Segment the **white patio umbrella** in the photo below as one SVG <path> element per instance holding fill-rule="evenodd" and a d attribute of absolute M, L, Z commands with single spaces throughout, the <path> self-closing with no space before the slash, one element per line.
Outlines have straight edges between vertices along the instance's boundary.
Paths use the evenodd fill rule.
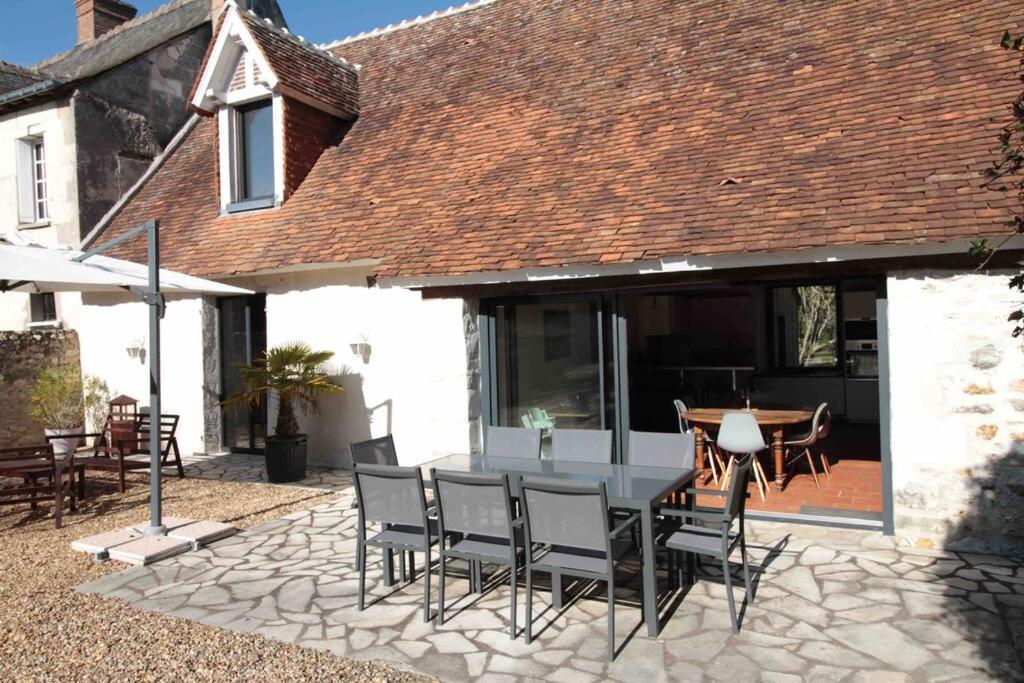
<path fill-rule="evenodd" d="M 28 239 L 19 234 L 0 235 L 0 291 L 44 292 L 77 291 L 83 292 L 130 291 L 149 305 L 150 367 L 150 440 L 151 522 L 146 535 L 159 535 L 165 532 L 161 518 L 160 407 L 160 320 L 164 314 L 164 293 L 251 294 L 248 290 L 165 270 L 159 269 L 159 229 L 157 221 L 147 222 L 85 253 L 65 246 L 46 246 Z M 148 265 L 98 255 L 102 251 L 146 231 L 148 239 Z"/>

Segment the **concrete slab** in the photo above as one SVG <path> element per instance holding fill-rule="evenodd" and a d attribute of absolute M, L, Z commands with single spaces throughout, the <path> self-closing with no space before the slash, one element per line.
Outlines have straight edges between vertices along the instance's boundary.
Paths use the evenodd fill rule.
<path fill-rule="evenodd" d="M 205 545 L 238 533 L 238 528 L 228 524 L 209 521 L 197 521 L 169 530 L 167 536 L 188 542 L 194 550 Z"/>
<path fill-rule="evenodd" d="M 109 558 L 137 565 L 144 565 L 188 551 L 192 547 L 189 542 L 167 536 L 144 536 L 110 548 L 108 548 Z"/>
<path fill-rule="evenodd" d="M 141 532 L 131 527 L 103 533 L 74 541 L 70 544 L 73 550 L 90 553 L 98 556 L 105 555 L 109 548 L 121 545 L 139 538 L 142 536 Z"/>

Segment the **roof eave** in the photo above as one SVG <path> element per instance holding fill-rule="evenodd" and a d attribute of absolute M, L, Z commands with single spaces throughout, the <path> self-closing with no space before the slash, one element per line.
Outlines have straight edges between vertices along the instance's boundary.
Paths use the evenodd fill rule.
<path fill-rule="evenodd" d="M 0 95 L 0 111 L 12 109 L 30 104 L 59 92 L 67 84 L 57 79 L 49 79 Z"/>

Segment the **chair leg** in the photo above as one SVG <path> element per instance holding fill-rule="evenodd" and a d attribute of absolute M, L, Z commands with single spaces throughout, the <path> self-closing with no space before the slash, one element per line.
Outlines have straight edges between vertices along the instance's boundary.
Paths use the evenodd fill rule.
<path fill-rule="evenodd" d="M 445 586 L 445 557 L 442 553 L 439 557 L 439 568 L 438 591 L 439 591 L 438 604 L 437 621 L 438 625 L 443 625 L 444 621 L 444 608 Z"/>
<path fill-rule="evenodd" d="M 820 491 L 820 485 L 812 454 L 811 453 L 808 447 L 805 451 L 805 456 L 809 465 L 814 481 L 817 490 Z"/>
<path fill-rule="evenodd" d="M 512 558 L 512 563 L 510 567 L 510 579 L 511 601 L 510 608 L 510 640 L 515 640 L 516 636 L 517 595 L 517 582 L 518 564 L 517 559 L 514 554 Z"/>
<path fill-rule="evenodd" d="M 736 458 L 732 455 L 730 455 L 729 460 L 724 473 L 720 486 L 720 490 L 724 490 L 727 485 L 730 478 L 733 467 Z"/>
<path fill-rule="evenodd" d="M 365 608 L 365 585 L 366 563 L 366 546 L 361 543 L 357 543 L 357 562 L 359 566 L 358 591 L 358 610 L 362 612 Z"/>
<path fill-rule="evenodd" d="M 819 452 L 821 465 L 827 479 L 829 480 L 831 479 L 830 468 L 827 456 L 823 451 Z"/>
<path fill-rule="evenodd" d="M 715 484 L 719 484 L 720 481 L 717 467 L 716 466 L 714 450 L 709 443 L 706 447 L 706 459 L 711 469 L 712 479 Z"/>
<path fill-rule="evenodd" d="M 723 575 L 731 617 L 734 635 L 739 633 L 737 612 L 735 605 L 735 599 L 733 594 L 732 579 L 729 564 L 728 555 L 723 558 Z"/>
<path fill-rule="evenodd" d="M 722 459 L 721 452 L 715 445 L 712 449 L 714 458 L 717 462 L 719 470 L 724 473 L 726 466 L 724 460 Z"/>
<path fill-rule="evenodd" d="M 398 555 L 399 557 L 399 575 L 400 581 L 407 581 L 406 564 L 406 551 L 399 551 Z"/>
<path fill-rule="evenodd" d="M 180 455 L 179 449 L 175 438 L 171 443 L 174 452 L 177 470 L 178 472 L 179 478 L 183 479 L 185 476 L 183 466 Z"/>
<path fill-rule="evenodd" d="M 526 620 L 525 625 L 525 640 L 526 644 L 530 644 L 532 639 L 532 599 L 533 595 L 532 586 L 532 571 L 529 565 L 526 566 L 526 605 L 525 616 Z"/>
<path fill-rule="evenodd" d="M 425 551 L 424 586 L 423 609 L 423 619 L 424 623 L 429 622 L 430 618 L 430 577 L 431 579 L 430 565 L 431 559 L 430 546 L 428 545 Z M 413 555 L 410 551 L 410 578 L 414 572 Z"/>
<path fill-rule="evenodd" d="M 615 630 L 614 609 L 614 575 L 610 575 L 607 582 L 608 604 L 607 631 L 608 629 L 608 661 L 613 661 L 615 652 L 614 643 Z"/>
<path fill-rule="evenodd" d="M 125 469 L 122 461 L 119 471 L 119 489 L 120 493 L 124 493 L 126 490 Z"/>
<path fill-rule="evenodd" d="M 755 481 L 763 503 L 766 499 L 766 476 L 759 462 L 755 456 L 753 463 L 753 468 L 755 477 Z"/>
<path fill-rule="evenodd" d="M 745 541 L 745 536 L 741 530 L 740 542 L 743 570 L 746 593 L 746 600 L 748 605 L 753 604 L 753 594 L 752 585 L 750 580 L 748 559 Z"/>

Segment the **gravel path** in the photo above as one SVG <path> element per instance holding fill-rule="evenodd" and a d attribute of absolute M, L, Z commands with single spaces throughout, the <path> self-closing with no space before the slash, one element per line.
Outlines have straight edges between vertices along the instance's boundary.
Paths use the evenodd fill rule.
<path fill-rule="evenodd" d="M 382 663 L 354 661 L 323 652 L 286 645 L 257 635 L 241 634 L 193 622 L 129 608 L 124 603 L 75 592 L 75 585 L 127 567 L 117 562 L 99 563 L 69 547 L 72 540 L 146 520 L 148 512 L 148 487 L 140 475 L 131 476 L 126 494 L 118 494 L 113 479 L 90 471 L 88 498 L 75 514 L 66 515 L 64 529 L 55 530 L 49 504 L 34 512 L 26 506 L 0 507 L 0 680 L 51 680 L 56 678 L 78 680 L 307 680 L 406 681 L 425 680 Z M 328 501 L 332 493 L 287 487 L 171 478 L 164 481 L 165 514 L 228 522 L 243 528 Z"/>

